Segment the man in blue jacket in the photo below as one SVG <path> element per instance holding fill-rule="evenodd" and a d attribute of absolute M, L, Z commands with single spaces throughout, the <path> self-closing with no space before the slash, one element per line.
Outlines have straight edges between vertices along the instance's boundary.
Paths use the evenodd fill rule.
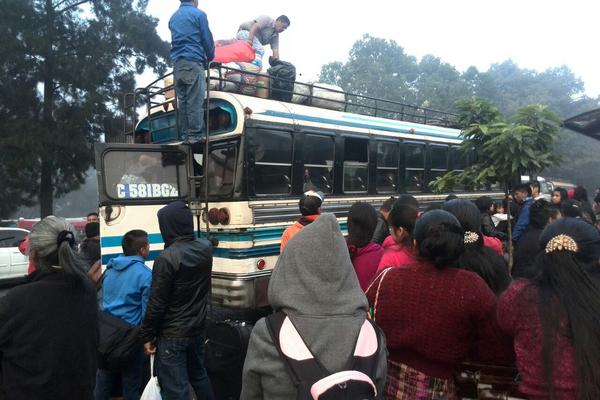
<path fill-rule="evenodd" d="M 198 0 L 182 0 L 179 8 L 172 16 L 169 23 L 172 39 L 171 60 L 174 66 L 174 80 L 178 104 L 179 129 L 183 140 L 192 143 L 198 141 L 204 128 L 203 111 L 204 94 L 206 90 L 205 75 L 206 66 L 214 57 L 214 42 L 209 26 L 206 13 L 198 9 Z"/>
<path fill-rule="evenodd" d="M 101 306 L 104 311 L 134 326 L 139 326 L 144 316 L 148 302 L 152 280 L 152 271 L 143 263 L 149 253 L 148 234 L 142 230 L 133 230 L 126 233 L 122 239 L 122 246 L 124 254 L 110 260 L 103 277 Z M 111 390 L 116 379 L 121 375 L 124 400 L 134 399 L 139 400 L 142 386 L 144 353 L 141 344 L 139 351 L 135 353 L 120 372 L 98 369 L 95 396 L 95 400 L 109 400 L 111 396 Z"/>

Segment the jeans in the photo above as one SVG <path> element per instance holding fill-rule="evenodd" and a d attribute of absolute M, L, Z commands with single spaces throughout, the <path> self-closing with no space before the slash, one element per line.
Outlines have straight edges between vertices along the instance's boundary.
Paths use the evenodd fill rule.
<path fill-rule="evenodd" d="M 203 104 L 206 90 L 205 73 L 204 67 L 199 63 L 181 59 L 175 62 L 174 69 L 174 76 L 178 107 L 178 125 L 181 137 L 184 141 L 191 139 L 200 139 L 204 126 L 204 108 Z"/>
<path fill-rule="evenodd" d="M 160 337 L 157 342 L 157 352 L 155 360 L 155 369 L 161 389 L 163 400 L 190 400 L 189 386 L 192 386 L 197 400 L 215 400 L 211 385 L 204 364 L 204 346 L 205 340 L 203 336 L 184 338 L 174 338 Z"/>
<path fill-rule="evenodd" d="M 95 400 L 107 400 L 111 399 L 111 393 L 113 386 L 121 374 L 123 397 L 124 400 L 139 400 L 141 395 L 143 375 L 144 355 L 143 350 L 141 347 L 132 357 L 132 359 L 124 366 L 122 370 L 118 372 L 114 372 L 101 369 L 97 370 L 96 385 L 94 393 Z"/>

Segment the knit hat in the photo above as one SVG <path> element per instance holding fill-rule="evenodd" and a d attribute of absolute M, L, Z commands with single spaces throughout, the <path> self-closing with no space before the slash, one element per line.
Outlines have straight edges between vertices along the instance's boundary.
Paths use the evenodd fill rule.
<path fill-rule="evenodd" d="M 92 238 L 100 235 L 99 223 L 97 222 L 90 222 L 85 225 L 85 230 L 86 238 Z"/>

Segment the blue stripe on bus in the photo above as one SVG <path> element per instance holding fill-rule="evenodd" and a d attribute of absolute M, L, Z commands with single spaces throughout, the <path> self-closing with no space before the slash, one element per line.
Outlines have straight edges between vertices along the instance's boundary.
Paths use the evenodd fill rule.
<path fill-rule="evenodd" d="M 399 128 L 384 127 L 377 125 L 353 122 L 346 122 L 339 120 L 295 114 L 277 111 L 267 110 L 267 111 L 256 113 L 258 114 L 289 119 L 294 119 L 312 122 L 358 128 L 379 130 L 389 132 L 409 134 L 418 134 L 448 139 L 460 139 L 455 135 L 448 135 L 439 133 L 421 132 L 417 131 L 411 132 L 412 127 L 403 129 Z"/>
<path fill-rule="evenodd" d="M 226 231 L 211 231 L 211 235 L 220 241 L 226 242 L 263 241 L 280 239 L 287 226 L 283 227 L 263 228 L 248 229 L 242 232 L 236 230 Z M 101 238 L 101 247 L 121 247 L 122 236 L 108 236 Z M 163 242 L 162 235 L 159 233 L 151 233 L 148 235 L 150 244 L 162 244 Z M 339 224 L 343 233 L 347 230 L 347 223 L 345 222 Z"/>
<path fill-rule="evenodd" d="M 452 132 L 456 132 L 454 137 L 459 138 L 460 130 L 456 129 L 427 125 L 425 129 L 417 123 L 409 123 L 407 124 L 399 121 L 389 120 L 382 119 L 382 120 L 373 121 L 373 117 L 364 116 L 360 115 L 350 115 L 344 114 L 340 118 L 351 120 L 373 122 L 379 124 L 398 127 L 401 126 L 410 126 L 414 128 L 422 129 L 423 132 L 437 132 L 442 133 L 452 134 Z"/>
<path fill-rule="evenodd" d="M 101 247 L 121 247 L 122 236 L 108 236 L 106 237 L 101 237 Z M 159 233 L 149 233 L 148 236 L 150 244 L 159 243 L 163 243 L 162 235 Z"/>
<path fill-rule="evenodd" d="M 280 247 L 279 243 L 274 245 L 260 246 L 244 249 L 213 248 L 213 255 L 214 257 L 230 259 L 242 259 L 271 256 L 279 254 Z M 146 260 L 147 261 L 155 261 L 161 252 L 163 250 L 151 250 Z M 122 253 L 115 253 L 111 254 L 106 254 L 102 256 L 102 264 L 107 264 L 111 259 L 120 255 Z"/>

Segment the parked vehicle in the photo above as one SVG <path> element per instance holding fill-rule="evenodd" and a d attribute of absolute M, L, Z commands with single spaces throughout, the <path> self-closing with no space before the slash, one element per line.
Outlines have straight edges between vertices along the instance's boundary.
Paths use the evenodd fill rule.
<path fill-rule="evenodd" d="M 0 227 L 0 282 L 4 282 L 10 280 L 24 278 L 27 276 L 28 262 L 28 257 L 20 253 L 18 246 L 20 242 L 26 237 L 29 231 L 24 229 Z"/>

